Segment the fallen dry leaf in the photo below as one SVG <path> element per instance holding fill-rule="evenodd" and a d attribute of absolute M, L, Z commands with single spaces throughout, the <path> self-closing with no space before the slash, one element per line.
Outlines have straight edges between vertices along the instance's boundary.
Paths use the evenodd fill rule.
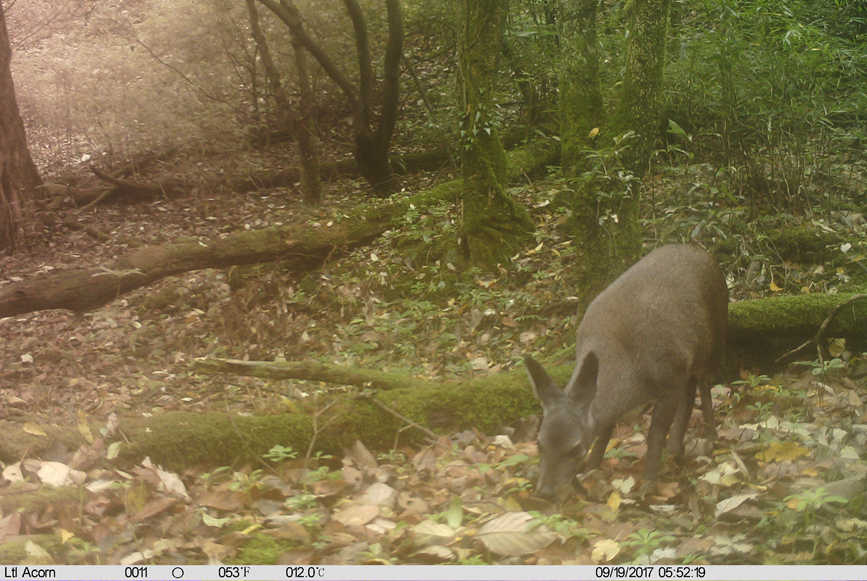
<path fill-rule="evenodd" d="M 415 544 L 419 546 L 424 546 L 447 543 L 454 538 L 456 531 L 447 525 L 429 520 L 425 520 L 418 524 L 413 526 L 411 530 L 414 536 Z"/>
<path fill-rule="evenodd" d="M 534 527 L 534 517 L 526 512 L 510 512 L 497 517 L 483 525 L 475 535 L 491 552 L 505 556 L 518 556 L 528 554 L 545 547 L 557 539 L 557 535 L 543 525 Z"/>
<path fill-rule="evenodd" d="M 609 539 L 603 539 L 594 543 L 591 555 L 592 560 L 597 563 L 602 563 L 609 562 L 616 557 L 620 550 L 620 544 L 613 540 Z"/>
<path fill-rule="evenodd" d="M 172 506 L 177 502 L 177 498 L 167 497 L 161 497 L 147 502 L 141 509 L 131 516 L 131 522 L 141 522 L 163 512 Z"/>
<path fill-rule="evenodd" d="M 363 494 L 359 497 L 358 501 L 363 504 L 367 504 L 378 505 L 393 508 L 397 500 L 398 493 L 395 489 L 385 483 L 377 482 L 368 487 Z"/>
<path fill-rule="evenodd" d="M 332 517 L 332 519 L 348 527 L 365 525 L 379 515 L 380 511 L 379 507 L 375 505 L 365 504 L 352 504 L 335 512 Z"/>

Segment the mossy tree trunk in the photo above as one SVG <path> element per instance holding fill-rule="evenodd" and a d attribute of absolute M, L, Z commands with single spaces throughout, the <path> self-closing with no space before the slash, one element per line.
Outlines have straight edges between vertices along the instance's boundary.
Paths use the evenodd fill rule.
<path fill-rule="evenodd" d="M 20 221 L 28 200 L 34 189 L 41 181 L 28 149 L 24 126 L 18 109 L 10 67 L 11 57 L 11 49 L 3 10 L 0 6 L 0 250 L 13 250 L 20 232 Z"/>
<path fill-rule="evenodd" d="M 638 259 L 641 252 L 642 235 L 640 225 L 640 191 L 641 181 L 650 168 L 650 160 L 662 128 L 661 111 L 661 93 L 666 44 L 666 33 L 670 0 L 634 0 L 631 7 L 626 63 L 620 102 L 610 126 L 625 178 L 610 183 L 606 196 L 607 214 L 602 214 L 597 207 L 598 215 L 604 219 L 604 232 L 599 239 L 605 241 L 594 258 L 600 258 L 601 253 L 605 251 L 608 264 L 608 281 L 612 280 Z"/>
<path fill-rule="evenodd" d="M 597 195 L 605 185 L 594 179 L 594 173 L 588 161 L 587 152 L 594 148 L 596 139 L 603 121 L 603 104 L 600 85 L 596 27 L 598 0 L 561 0 L 559 29 L 560 45 L 560 109 L 561 163 L 564 176 L 570 181 L 571 188 L 566 200 L 572 212 L 570 223 L 578 253 L 576 266 L 579 270 L 579 314 L 583 312 L 588 304 L 610 281 L 610 239 L 600 224 L 600 216 L 615 210 L 603 208 L 603 199 Z"/>
<path fill-rule="evenodd" d="M 595 134 L 590 133 L 600 127 L 603 115 L 603 105 L 600 85 L 596 23 L 599 0 L 561 0 L 559 28 L 561 55 L 560 61 L 561 161 L 566 176 L 580 175 L 585 169 L 586 151 L 593 146 Z"/>
<path fill-rule="evenodd" d="M 507 260 L 522 244 L 534 227 L 525 209 L 517 205 L 505 191 L 506 159 L 504 149 L 493 121 L 494 91 L 505 21 L 506 4 L 500 0 L 457 0 L 460 102 L 463 110 L 461 133 L 461 153 L 463 184 L 459 197 L 460 211 L 459 244 L 465 259 L 471 264 L 490 269 Z"/>
<path fill-rule="evenodd" d="M 683 16 L 686 9 L 685 0 L 671 0 L 669 11 L 669 26 L 667 42 L 667 52 L 668 58 L 675 61 L 681 58 L 681 49 L 682 51 L 681 37 L 683 33 Z"/>
<path fill-rule="evenodd" d="M 635 143 L 628 150 L 625 160 L 629 169 L 641 179 L 649 168 L 651 155 L 662 130 L 661 107 L 661 96 L 666 44 L 666 35 L 670 0 L 634 0 L 630 22 L 630 32 L 621 100 L 618 116 L 619 130 L 633 130 L 636 134 Z"/>
<path fill-rule="evenodd" d="M 255 0 L 246 0 L 248 12 L 248 19 L 251 34 L 258 50 L 270 94 L 278 108 L 278 114 L 283 115 L 288 111 L 289 99 L 285 89 L 280 79 L 280 75 L 264 33 L 261 27 L 260 20 Z M 281 123 L 288 120 L 282 118 Z M 255 70 L 251 75 L 255 75 Z"/>

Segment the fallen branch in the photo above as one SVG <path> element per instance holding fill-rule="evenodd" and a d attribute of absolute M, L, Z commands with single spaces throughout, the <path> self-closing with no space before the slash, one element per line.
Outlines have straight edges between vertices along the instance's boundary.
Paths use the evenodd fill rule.
<path fill-rule="evenodd" d="M 396 438 L 393 448 L 397 448 L 397 437 L 405 428 L 415 428 L 423 432 L 430 438 L 435 441 L 439 436 L 430 430 L 391 408 L 374 397 L 369 398 L 369 400 L 388 413 L 393 415 L 407 424 L 396 432 L 395 438 Z"/>
<path fill-rule="evenodd" d="M 312 434 L 305 455 L 304 465 L 306 469 L 313 454 L 314 448 L 317 442 L 318 436 L 337 418 L 334 416 L 328 417 L 321 427 L 319 421 L 319 417 L 329 410 L 337 402 L 334 400 L 325 405 L 323 408 L 317 408 L 312 415 Z"/>
<path fill-rule="evenodd" d="M 429 381 L 419 380 L 407 375 L 383 372 L 367 369 L 351 368 L 315 362 L 261 361 L 245 361 L 233 359 L 214 359 L 198 358 L 193 361 L 193 368 L 196 372 L 206 374 L 217 374 L 224 373 L 270 379 L 294 379 L 326 382 L 339 385 L 345 385 L 383 390 L 418 387 L 422 385 L 430 385 Z"/>
<path fill-rule="evenodd" d="M 110 236 L 92 227 L 81 224 L 71 217 L 68 217 L 63 220 L 63 225 L 72 230 L 83 231 L 90 236 L 100 242 L 106 242 L 110 240 Z"/>
<path fill-rule="evenodd" d="M 168 276 L 195 270 L 283 260 L 288 270 L 306 271 L 317 267 L 338 250 L 342 252 L 367 243 L 387 229 L 396 213 L 406 209 L 401 203 L 373 208 L 359 217 L 317 229 L 305 223 L 236 233 L 225 238 L 142 247 L 106 266 L 59 271 L 40 275 L 3 287 L 0 291 L 0 317 L 42 310 L 59 308 L 82 312 L 102 306 L 130 291 L 150 284 Z"/>
<path fill-rule="evenodd" d="M 155 183 L 143 184 L 114 177 L 100 170 L 94 166 L 90 166 L 91 171 L 102 180 L 114 185 L 114 188 L 104 193 L 86 205 L 83 210 L 108 198 L 120 196 L 137 200 L 147 200 L 180 193 L 187 187 L 177 179 L 168 179 Z"/>

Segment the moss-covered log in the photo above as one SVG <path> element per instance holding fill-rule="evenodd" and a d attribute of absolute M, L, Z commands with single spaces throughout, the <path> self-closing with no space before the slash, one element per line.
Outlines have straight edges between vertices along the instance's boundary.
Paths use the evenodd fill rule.
<path fill-rule="evenodd" d="M 64 554 L 65 550 L 68 546 L 63 543 L 60 535 L 44 533 L 46 534 L 16 535 L 5 538 L 0 545 L 0 562 L 20 564 L 27 563 L 31 565 L 47 565 L 52 566 L 56 563 L 49 555 L 55 556 Z M 32 547 L 35 543 L 46 554 L 41 559 L 33 556 Z M 43 500 L 42 505 L 46 504 Z"/>
<path fill-rule="evenodd" d="M 43 458 L 50 449 L 61 450 L 74 450 L 83 443 L 83 438 L 77 429 L 72 426 L 47 425 L 44 418 L 23 418 L 18 417 L 15 421 L 7 420 L 0 420 L 0 431 L 5 435 L 0 441 L 0 461 L 8 463 L 16 462 L 27 457 Z M 0 501 L 0 512 L 8 513 L 7 507 Z M 1 499 L 8 495 L 0 495 Z M 25 506 L 23 503 L 17 506 Z"/>
<path fill-rule="evenodd" d="M 155 463 L 174 469 L 197 464 L 216 466 L 259 461 L 262 454 L 278 443 L 303 452 L 314 439 L 313 449 L 336 454 L 359 439 L 372 449 L 389 449 L 397 442 L 401 445 L 420 442 L 425 436 L 424 430 L 408 428 L 408 420 L 442 435 L 473 428 L 492 434 L 526 416 L 538 412 L 538 405 L 532 395 L 524 370 L 520 367 L 507 371 L 465 380 L 442 381 L 422 379 L 399 373 L 392 373 L 387 383 L 394 388 L 354 396 L 343 391 L 293 402 L 286 412 L 269 416 L 240 416 L 221 413 L 203 413 L 172 412 L 153 417 L 130 417 L 121 419 L 118 434 L 122 444 L 120 460 L 135 464 L 148 455 Z M 26 455 L 39 456 L 61 441 L 69 450 L 85 443 L 76 427 L 40 426 L 48 435 L 42 436 L 15 423 L 0 421 L 0 428 L 8 434 L 0 443 L 0 461 L 14 461 Z M 556 380 L 565 382 L 571 371 L 571 363 L 550 369 Z M 346 380 L 327 375 L 328 380 L 341 381 Z M 256 372 L 257 376 L 270 376 L 266 372 Z M 270 364 L 258 365 L 260 371 Z M 314 438 L 314 420 L 318 430 Z M 92 426 L 95 434 L 101 426 Z"/>
<path fill-rule="evenodd" d="M 327 258 L 370 242 L 395 224 L 411 205 L 419 209 L 445 200 L 454 201 L 461 186 L 461 180 L 453 180 L 416 195 L 387 202 L 362 203 L 353 215 L 328 227 L 315 227 L 306 222 L 239 233 L 220 239 L 187 241 L 163 245 L 142 247 L 108 265 L 68 270 L 36 276 L 22 282 L 5 286 L 0 291 L 0 318 L 39 310 L 60 308 L 81 312 L 101 306 L 132 290 L 152 283 L 165 277 L 193 270 L 283 260 L 287 269 L 303 272 L 317 267 Z M 514 179 L 548 164 L 557 154 L 553 143 L 528 144 L 526 151 L 515 152 L 514 161 L 532 162 L 528 165 L 511 164 L 510 178 Z"/>
<path fill-rule="evenodd" d="M 539 411 L 522 368 L 509 371 L 465 381 L 426 381 L 407 377 L 407 387 L 377 392 L 374 396 L 352 397 L 343 392 L 312 402 L 298 402 L 296 411 L 270 416 L 244 417 L 218 413 L 196 413 L 172 412 L 153 418 L 129 418 L 120 424 L 126 441 L 121 454 L 128 461 L 137 462 L 146 456 L 167 467 L 178 468 L 195 464 L 222 465 L 256 460 L 272 446 L 279 444 L 305 451 L 314 435 L 314 414 L 320 430 L 315 439 L 314 449 L 336 454 L 359 439 L 372 449 L 389 449 L 397 441 L 401 444 L 416 443 L 426 436 L 420 429 L 406 429 L 407 423 L 401 416 L 441 434 L 473 428 L 492 434 L 522 417 Z M 571 369 L 569 364 L 552 370 L 554 377 L 565 382 Z"/>
<path fill-rule="evenodd" d="M 857 293 L 841 293 L 833 295 L 820 294 L 788 295 L 741 301 L 729 305 L 729 346 L 742 361 L 752 364 L 770 364 L 779 356 L 814 336 L 825 319 L 837 306 L 850 300 Z M 826 332 L 827 337 L 846 337 L 852 347 L 859 349 L 867 348 L 867 301 L 859 300 L 843 308 L 833 319 Z"/>

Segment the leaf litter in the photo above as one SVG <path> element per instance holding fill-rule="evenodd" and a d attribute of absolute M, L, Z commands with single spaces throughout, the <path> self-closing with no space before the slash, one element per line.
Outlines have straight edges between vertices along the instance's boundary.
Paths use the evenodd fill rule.
<path fill-rule="evenodd" d="M 538 453 L 534 441 L 513 441 L 506 433 L 489 437 L 472 431 L 442 437 L 418 449 L 403 448 L 375 455 L 359 441 L 345 451 L 341 461 L 289 459 L 258 469 L 170 472 L 146 459 L 127 472 L 115 468 L 105 459 L 82 471 L 58 461 L 25 460 L 4 466 L 0 500 L 4 508 L 15 495 L 38 494 L 44 487 L 61 493 L 49 504 L 33 501 L 0 519 L 0 542 L 27 537 L 26 552 L 56 562 L 194 563 L 198 562 L 423 563 L 571 564 L 584 563 L 767 562 L 837 562 L 857 554 L 867 537 L 864 501 L 867 466 L 862 458 L 867 431 L 862 424 L 827 423 L 818 411 L 808 423 L 769 416 L 751 424 L 732 425 L 735 400 L 719 401 L 720 435 L 711 456 L 690 457 L 682 467 L 669 461 L 655 492 L 646 499 L 634 497 L 644 444 L 643 438 L 630 438 L 627 426 L 618 426 L 616 441 L 601 468 L 580 476 L 582 490 L 559 505 L 547 504 L 532 495 Z M 27 535 L 55 531 L 63 537 L 59 546 L 44 546 Z M 87 448 L 106 450 L 99 436 L 78 449 L 75 456 L 88 458 Z M 850 422 L 863 421 L 863 405 L 850 408 Z M 817 543 L 808 531 L 834 542 Z M 62 490 L 76 491 L 64 498 Z"/>

